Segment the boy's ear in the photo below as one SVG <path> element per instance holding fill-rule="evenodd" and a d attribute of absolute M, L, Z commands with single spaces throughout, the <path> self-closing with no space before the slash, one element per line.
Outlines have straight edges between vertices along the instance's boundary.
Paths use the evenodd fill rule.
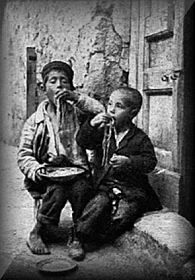
<path fill-rule="evenodd" d="M 43 82 L 39 81 L 37 81 L 37 86 L 38 90 L 43 91 L 45 91 L 45 84 Z"/>
<path fill-rule="evenodd" d="M 130 113 L 130 118 L 133 119 L 137 114 L 138 113 L 137 108 L 132 108 L 134 109 L 131 109 L 129 113 Z"/>

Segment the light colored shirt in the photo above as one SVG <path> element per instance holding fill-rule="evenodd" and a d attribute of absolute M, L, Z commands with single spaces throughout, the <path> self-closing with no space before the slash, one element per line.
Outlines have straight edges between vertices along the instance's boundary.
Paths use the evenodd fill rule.
<path fill-rule="evenodd" d="M 80 125 L 78 119 L 78 115 L 79 111 L 83 113 L 91 113 L 96 114 L 105 110 L 102 104 L 96 100 L 86 95 L 81 95 L 77 103 L 72 106 L 66 107 L 62 114 L 63 121 L 60 126 L 54 128 L 55 124 L 53 125 L 51 121 L 51 118 L 47 112 L 48 100 L 43 101 L 38 107 L 36 112 L 28 118 L 24 125 L 21 136 L 19 148 L 17 157 L 18 165 L 23 174 L 34 181 L 36 180 L 35 174 L 37 169 L 44 166 L 44 160 L 45 156 L 50 154 L 57 155 L 65 155 L 76 165 L 86 166 L 86 156 L 84 155 L 82 150 L 78 145 L 76 141 L 76 135 Z M 55 116 L 53 122 L 56 123 Z"/>
<path fill-rule="evenodd" d="M 114 129 L 114 134 L 117 148 L 118 148 L 120 143 L 129 131 L 129 129 L 128 129 L 117 134 L 116 129 Z"/>

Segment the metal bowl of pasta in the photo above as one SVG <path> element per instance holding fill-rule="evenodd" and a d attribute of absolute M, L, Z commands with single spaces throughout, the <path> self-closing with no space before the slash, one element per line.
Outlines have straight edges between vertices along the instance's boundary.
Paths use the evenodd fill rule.
<path fill-rule="evenodd" d="M 63 182 L 70 181 L 83 174 L 87 171 L 86 170 L 82 168 L 78 167 L 53 167 L 49 166 L 51 167 L 46 167 L 46 172 L 41 174 L 44 178 L 52 181 L 59 182 L 57 181 Z"/>

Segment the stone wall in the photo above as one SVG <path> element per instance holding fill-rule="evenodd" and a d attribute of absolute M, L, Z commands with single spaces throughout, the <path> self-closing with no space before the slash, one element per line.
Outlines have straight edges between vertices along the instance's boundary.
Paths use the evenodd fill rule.
<path fill-rule="evenodd" d="M 107 96 L 110 92 L 120 81 L 124 73 L 128 71 L 128 67 L 130 32 L 130 0 L 112 0 L 108 1 L 90 0 L 44 0 L 40 1 L 32 0 L 8 0 L 4 9 L 4 14 L 2 28 L 2 51 L 1 92 L 2 96 L 1 113 L 1 128 L 3 132 L 0 139 L 11 144 L 17 145 L 20 135 L 21 129 L 26 118 L 26 47 L 35 47 L 37 55 L 37 79 L 40 79 L 40 72 L 43 65 L 51 60 L 60 59 L 65 61 L 71 59 L 75 73 L 74 82 L 75 86 L 79 87 L 87 93 L 98 98 Z"/>

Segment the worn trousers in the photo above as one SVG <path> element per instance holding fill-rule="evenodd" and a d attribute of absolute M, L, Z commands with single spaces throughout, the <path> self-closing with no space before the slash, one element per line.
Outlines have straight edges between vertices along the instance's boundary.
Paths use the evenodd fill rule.
<path fill-rule="evenodd" d="M 40 193 L 42 197 L 42 202 L 37 214 L 37 219 L 40 223 L 45 225 L 49 224 L 58 225 L 60 218 L 61 212 L 65 205 L 68 200 L 71 204 L 72 210 L 72 215 L 73 221 L 76 225 L 78 219 L 81 215 L 84 208 L 89 201 L 93 195 L 93 190 L 91 185 L 87 177 L 83 176 L 76 180 L 64 183 L 47 183 L 43 184 L 39 183 L 39 185 L 33 183 L 26 180 L 26 186 L 29 191 L 33 197 L 36 197 L 37 193 Z"/>
<path fill-rule="evenodd" d="M 128 201 L 123 198 L 119 200 L 117 210 L 114 214 L 113 211 L 113 207 L 112 202 L 113 202 L 108 193 L 104 192 L 100 192 L 87 204 L 81 216 L 78 220 L 77 229 L 80 236 L 85 242 L 96 241 L 106 241 L 113 240 L 121 234 L 127 230 L 131 230 L 137 218 L 139 218 L 144 211 L 141 201 L 132 200 L 134 201 Z"/>

